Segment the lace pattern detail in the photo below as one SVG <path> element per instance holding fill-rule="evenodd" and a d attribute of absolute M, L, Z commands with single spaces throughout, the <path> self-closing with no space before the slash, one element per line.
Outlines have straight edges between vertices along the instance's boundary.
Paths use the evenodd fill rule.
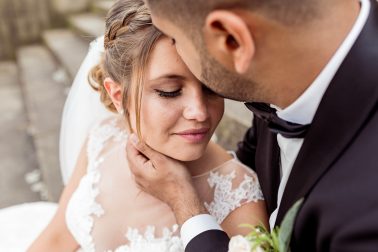
<path fill-rule="evenodd" d="M 106 163 L 109 152 L 106 152 L 108 140 L 113 140 L 117 146 L 127 143 L 127 134 L 122 129 L 117 127 L 118 118 L 113 119 L 93 128 L 90 133 L 87 146 L 88 165 L 87 172 L 81 180 L 78 188 L 72 196 L 67 208 L 67 225 L 84 252 L 96 252 L 96 245 L 101 246 L 93 239 L 93 232 L 96 218 L 106 217 L 104 208 L 95 200 L 100 193 L 99 184 L 102 176 L 100 166 Z M 231 212 L 242 205 L 246 203 L 263 199 L 256 175 L 250 171 L 243 170 L 239 164 L 229 173 L 220 171 L 224 168 L 229 171 L 229 167 L 227 163 L 210 172 L 203 175 L 203 183 L 208 187 L 214 189 L 214 195 L 209 199 L 210 203 L 203 203 L 209 212 L 221 223 L 227 216 Z M 156 235 L 157 226 L 150 225 L 143 232 L 141 229 L 129 227 L 124 235 L 125 241 L 120 243 L 118 247 L 109 244 L 104 246 L 108 252 L 184 252 L 184 247 L 178 232 L 178 225 L 163 229 L 162 234 Z M 165 225 L 170 227 L 170 224 Z"/>
<path fill-rule="evenodd" d="M 126 142 L 127 134 L 122 130 L 116 126 L 117 119 L 113 119 L 108 123 L 94 127 L 90 133 L 87 146 L 88 165 L 86 174 L 81 180 L 78 188 L 73 195 L 71 201 L 74 201 L 74 209 L 67 209 L 67 223 L 76 240 L 79 242 L 83 250 L 87 252 L 95 252 L 95 246 L 91 234 L 94 223 L 93 216 L 101 217 L 105 212 L 101 205 L 95 201 L 100 192 L 97 186 L 101 177 L 99 170 L 97 169 L 104 159 L 100 154 L 108 140 L 112 138 L 118 142 L 122 141 Z"/>
<path fill-rule="evenodd" d="M 117 117 L 106 124 L 95 127 L 93 129 L 90 133 L 90 137 L 89 137 L 87 150 L 88 160 L 88 169 L 95 169 L 99 166 L 98 162 L 104 161 L 100 159 L 100 154 L 103 149 L 105 144 L 110 138 L 114 138 L 114 141 L 119 142 L 127 139 L 127 133 L 121 129 L 117 127 L 116 122 L 117 124 Z"/>
<path fill-rule="evenodd" d="M 144 234 L 140 233 L 138 229 L 130 228 L 125 236 L 129 243 L 128 245 L 124 245 L 119 247 L 115 250 L 113 252 L 144 252 L 150 251 L 159 252 L 184 252 L 183 244 L 179 236 L 175 235 L 178 230 L 178 225 L 175 224 L 171 229 L 167 228 L 163 229 L 163 234 L 159 239 L 155 235 L 155 226 L 148 226 Z M 107 252 L 112 252 L 113 251 L 108 250 Z"/>
<path fill-rule="evenodd" d="M 69 206 L 67 210 L 67 224 L 71 232 L 75 238 L 84 250 L 90 252 L 94 252 L 95 249 L 92 236 L 90 235 L 93 225 L 93 219 L 92 214 L 98 217 L 105 213 L 100 205 L 96 203 L 95 199 L 98 194 L 98 190 L 97 190 L 91 186 L 99 181 L 99 175 L 93 172 L 87 175 L 80 181 L 80 190 L 77 190 L 73 196 Z M 75 203 L 80 201 L 80 204 Z"/>
<path fill-rule="evenodd" d="M 211 188 L 214 188 L 214 200 L 210 203 L 205 202 L 204 204 L 207 209 L 211 215 L 215 217 L 218 223 L 221 224 L 224 220 L 232 211 L 246 203 L 255 202 L 259 200 L 264 200 L 263 196 L 257 177 L 244 174 L 244 180 L 239 184 L 237 188 L 233 189 L 233 181 L 236 177 L 236 171 L 234 170 L 228 174 L 223 175 L 216 171 L 211 171 L 208 180 L 208 182 Z"/>

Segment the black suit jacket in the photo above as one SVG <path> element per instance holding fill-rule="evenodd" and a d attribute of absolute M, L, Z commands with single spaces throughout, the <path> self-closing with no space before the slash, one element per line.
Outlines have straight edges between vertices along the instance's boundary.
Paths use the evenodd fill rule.
<path fill-rule="evenodd" d="M 369 18 L 361 34 L 331 82 L 320 104 L 294 165 L 284 192 L 276 223 L 280 224 L 287 210 L 299 199 L 304 196 L 305 200 L 296 218 L 291 244 L 292 251 L 309 252 L 313 251 L 352 252 L 378 252 L 378 115 L 377 111 L 378 91 L 378 3 L 372 0 Z M 239 144 L 238 158 L 257 172 L 266 201 L 269 215 L 276 207 L 277 195 L 279 183 L 279 150 L 275 134 L 271 133 L 262 119 L 255 118 L 252 126 L 246 134 L 244 141 Z M 228 238 L 223 231 L 210 230 L 195 237 L 186 248 L 187 252 L 227 251 Z"/>

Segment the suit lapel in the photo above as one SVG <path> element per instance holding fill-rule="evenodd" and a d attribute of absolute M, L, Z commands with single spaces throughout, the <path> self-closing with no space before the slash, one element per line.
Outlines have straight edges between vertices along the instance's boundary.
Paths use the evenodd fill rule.
<path fill-rule="evenodd" d="M 298 199 L 307 195 L 321 177 L 339 157 L 352 141 L 368 118 L 371 111 L 377 108 L 378 92 L 378 13 L 377 4 L 374 0 L 372 4 L 370 15 L 365 26 L 358 39 L 336 74 L 324 96 L 305 139 L 289 178 L 281 203 L 276 223 L 279 224 L 288 210 Z"/>
<path fill-rule="evenodd" d="M 279 160 L 280 154 L 276 134 L 272 133 L 266 125 L 266 123 L 262 120 L 258 119 L 262 125 L 256 125 L 258 128 L 258 136 L 264 136 L 263 138 L 258 140 L 259 141 L 258 146 L 256 153 L 256 162 L 255 160 L 256 169 L 267 206 L 268 212 L 270 214 L 276 209 L 277 205 L 277 195 L 280 178 L 279 164 Z"/>

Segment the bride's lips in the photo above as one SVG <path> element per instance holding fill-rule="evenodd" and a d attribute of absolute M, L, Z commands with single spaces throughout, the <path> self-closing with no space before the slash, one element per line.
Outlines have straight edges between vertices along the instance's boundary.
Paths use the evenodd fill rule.
<path fill-rule="evenodd" d="M 198 129 L 191 129 L 175 133 L 177 135 L 182 137 L 190 142 L 197 143 L 202 141 L 207 138 L 206 137 L 210 129 L 211 128 L 202 128 Z"/>

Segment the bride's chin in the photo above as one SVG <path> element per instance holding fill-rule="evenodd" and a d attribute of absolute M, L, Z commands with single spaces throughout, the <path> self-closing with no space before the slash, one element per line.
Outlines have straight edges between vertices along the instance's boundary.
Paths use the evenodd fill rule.
<path fill-rule="evenodd" d="M 182 151 L 178 152 L 177 151 L 173 151 L 169 153 L 163 153 L 167 156 L 173 159 L 184 162 L 189 162 L 194 161 L 199 159 L 204 155 L 205 149 L 199 148 L 198 150 L 194 150 L 186 149 L 186 151 Z"/>

